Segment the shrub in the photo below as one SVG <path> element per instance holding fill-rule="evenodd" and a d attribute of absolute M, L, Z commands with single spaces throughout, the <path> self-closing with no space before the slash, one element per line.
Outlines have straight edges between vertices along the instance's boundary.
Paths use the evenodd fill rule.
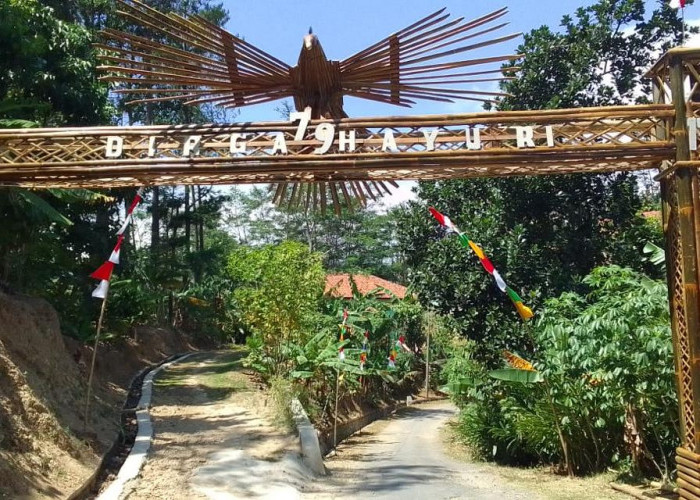
<path fill-rule="evenodd" d="M 460 426 L 466 440 L 483 456 L 514 463 L 530 463 L 534 460 L 560 462 L 571 473 L 585 474 L 628 461 L 636 472 L 669 477 L 672 453 L 678 443 L 677 403 L 674 382 L 672 349 L 665 282 L 651 280 L 631 269 L 609 266 L 596 269 L 582 281 L 588 288 L 588 295 L 566 293 L 547 302 L 539 320 L 531 331 L 536 349 L 531 358 L 541 381 L 526 384 L 489 379 L 485 368 L 470 356 L 471 344 L 456 345 L 453 359 L 445 365 L 444 374 L 453 398 L 463 409 Z"/>

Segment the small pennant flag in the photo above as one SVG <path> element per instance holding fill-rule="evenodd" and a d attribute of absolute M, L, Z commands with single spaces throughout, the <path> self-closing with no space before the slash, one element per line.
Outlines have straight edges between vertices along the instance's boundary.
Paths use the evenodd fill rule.
<path fill-rule="evenodd" d="M 447 228 L 452 231 L 459 233 L 449 217 L 439 212 L 433 207 L 429 207 L 429 210 L 433 216 L 437 219 L 439 223 Z"/>
<path fill-rule="evenodd" d="M 528 361 L 515 354 L 511 353 L 510 351 L 504 350 L 503 353 L 504 356 L 509 365 L 517 369 L 527 371 L 536 371 L 533 365 Z"/>
<path fill-rule="evenodd" d="M 533 317 L 534 315 L 531 309 L 523 304 L 522 300 L 516 292 L 509 287 L 506 287 L 506 293 L 511 299 L 516 308 L 517 311 L 523 320 L 526 321 Z"/>
<path fill-rule="evenodd" d="M 463 247 L 469 247 L 479 259 L 482 266 L 487 273 L 491 274 L 498 288 L 509 296 L 522 320 L 526 321 L 533 317 L 534 315 L 531 309 L 523 304 L 522 300 L 515 291 L 510 288 L 503 279 L 490 260 L 479 246 L 471 240 L 455 226 L 449 218 L 432 207 L 429 207 L 429 211 L 438 222 L 450 230 L 458 234 L 459 240 Z"/>
<path fill-rule="evenodd" d="M 92 293 L 92 297 L 104 299 L 106 298 L 110 283 L 109 280 L 101 280 L 98 286 Z"/>
<path fill-rule="evenodd" d="M 132 214 L 134 210 L 142 200 L 142 193 L 143 189 L 141 187 L 137 192 L 130 206 L 127 211 L 127 215 L 131 215 Z"/>
<path fill-rule="evenodd" d="M 124 239 L 124 233 L 132 220 L 132 214 L 135 209 L 143 198 L 143 188 L 139 188 L 131 204 L 127 210 L 126 218 L 117 233 L 117 242 L 107 262 L 106 262 L 90 275 L 90 277 L 100 280 L 100 284 L 92 293 L 93 297 L 105 299 L 109 289 L 109 282 L 115 265 L 119 264 L 120 260 L 120 249 Z"/>
<path fill-rule="evenodd" d="M 113 263 L 115 264 L 119 264 L 120 252 L 120 248 L 122 243 L 124 239 L 124 235 L 120 235 L 119 234 L 117 243 L 108 260 L 108 261 Z"/>
<path fill-rule="evenodd" d="M 123 235 L 129 225 L 131 221 L 132 215 L 128 214 L 119 230 L 118 229 L 117 235 Z"/>
<path fill-rule="evenodd" d="M 95 271 L 89 276 L 95 279 L 104 280 L 109 281 L 111 277 L 114 267 L 114 263 L 109 261 L 108 261 L 103 264 Z"/>
<path fill-rule="evenodd" d="M 670 0 L 669 5 L 672 8 L 676 9 L 681 8 L 685 8 L 686 4 L 686 0 Z"/>
<path fill-rule="evenodd" d="M 402 335 L 398 338 L 396 346 L 406 351 L 410 351 L 409 347 L 406 345 L 405 340 L 405 336 Z"/>

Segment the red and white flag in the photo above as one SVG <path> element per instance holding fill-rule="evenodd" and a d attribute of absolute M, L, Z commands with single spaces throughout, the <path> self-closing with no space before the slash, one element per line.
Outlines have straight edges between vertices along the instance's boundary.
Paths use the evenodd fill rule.
<path fill-rule="evenodd" d="M 115 264 L 119 264 L 120 254 L 120 248 L 124 239 L 124 235 L 120 235 L 119 234 L 117 243 L 108 260 L 108 261 L 113 263 Z"/>
<path fill-rule="evenodd" d="M 672 8 L 676 9 L 680 8 L 684 8 L 686 4 L 686 0 L 670 0 L 669 5 Z"/>
<path fill-rule="evenodd" d="M 132 216 L 133 212 L 143 198 L 143 188 L 139 188 L 131 204 L 127 210 L 126 217 L 122 225 L 117 233 L 117 242 L 108 260 L 103 264 L 94 272 L 89 276 L 91 277 L 100 280 L 100 285 L 92 292 L 93 297 L 105 299 L 109 288 L 109 283 L 115 265 L 119 264 L 120 260 L 120 249 L 124 239 L 124 233 L 132 220 Z"/>
<path fill-rule="evenodd" d="M 92 293 L 92 297 L 104 299 L 106 298 L 109 288 L 110 281 L 106 280 L 101 280 L 98 286 Z"/>
<path fill-rule="evenodd" d="M 108 261 L 103 264 L 95 271 L 89 276 L 93 278 L 100 280 L 105 280 L 109 281 L 113 272 L 115 263 L 110 261 Z"/>

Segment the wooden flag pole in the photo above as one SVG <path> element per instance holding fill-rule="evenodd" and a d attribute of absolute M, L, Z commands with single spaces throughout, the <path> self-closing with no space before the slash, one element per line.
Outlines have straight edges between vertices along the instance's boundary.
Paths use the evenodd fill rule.
<path fill-rule="evenodd" d="M 430 365 L 430 335 L 433 324 L 434 318 L 431 313 L 429 317 L 427 332 L 426 353 L 426 365 L 425 386 L 426 400 L 429 396 L 429 387 Z"/>
<path fill-rule="evenodd" d="M 95 340 L 90 370 L 89 374 L 84 417 L 84 430 L 86 430 L 88 425 L 92 383 L 96 361 L 96 357 L 99 339 L 102 327 L 109 289 L 106 290 L 102 303 L 100 313 L 97 325 Z"/>
<path fill-rule="evenodd" d="M 337 428 L 338 412 L 339 390 L 339 367 L 336 371 L 336 381 L 335 402 L 334 419 L 333 442 L 333 450 L 336 451 L 337 439 Z"/>

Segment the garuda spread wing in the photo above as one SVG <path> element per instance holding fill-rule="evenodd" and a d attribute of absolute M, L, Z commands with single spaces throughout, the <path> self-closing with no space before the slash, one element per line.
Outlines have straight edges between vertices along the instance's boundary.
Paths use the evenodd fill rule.
<path fill-rule="evenodd" d="M 463 17 L 452 21 L 443 8 L 386 38 L 340 62 L 341 80 L 344 94 L 402 106 L 411 106 L 418 100 L 452 102 L 456 99 L 489 102 L 495 97 L 504 95 L 495 91 L 464 89 L 465 84 L 477 84 L 502 81 L 504 77 L 500 68 L 484 69 L 484 65 L 509 61 L 520 56 L 504 55 L 473 59 L 465 59 L 450 57 L 508 41 L 521 35 L 517 33 L 494 38 L 484 38 L 509 24 L 496 22 L 507 13 L 506 7 L 476 19 L 466 22 Z"/>
<path fill-rule="evenodd" d="M 118 14 L 147 33 L 149 37 L 110 29 L 102 32 L 106 42 L 97 46 L 103 49 L 101 71 L 110 72 L 103 80 L 123 84 L 113 92 L 137 96 L 129 104 L 165 101 L 181 101 L 188 105 L 212 104 L 233 108 L 293 97 L 298 110 L 310 105 L 314 117 L 341 118 L 345 116 L 342 106 L 343 96 L 347 95 L 402 106 L 411 106 L 418 100 L 449 102 L 460 100 L 490 101 L 501 94 L 494 90 L 471 90 L 464 85 L 501 81 L 505 78 L 498 67 L 483 67 L 518 58 L 514 54 L 463 60 L 462 55 L 470 51 L 511 40 L 520 34 L 514 34 L 493 38 L 487 37 L 507 25 L 498 21 L 508 12 L 504 8 L 471 21 L 461 18 L 453 20 L 441 9 L 342 61 L 328 61 L 315 35 L 306 36 L 297 66 L 293 67 L 198 16 L 188 18 L 172 13 L 164 14 L 137 0 L 117 0 L 121 8 Z M 355 198 L 362 204 L 390 190 L 381 182 L 327 182 L 316 178 L 317 184 L 285 183 L 273 186 L 275 202 L 298 206 L 305 200 L 304 207 L 320 205 L 324 209 L 328 198 L 339 212 L 341 199 L 350 204 L 350 199 Z M 358 138 L 370 133 L 358 130 Z"/>
<path fill-rule="evenodd" d="M 129 88 L 117 88 L 115 93 L 140 94 L 148 97 L 131 100 L 128 104 L 180 100 L 189 105 L 212 103 L 226 107 L 238 107 L 281 99 L 292 96 L 290 73 L 291 67 L 285 63 L 215 25 L 200 16 L 185 17 L 172 13 L 164 14 L 136 0 L 117 0 L 121 8 L 118 13 L 124 18 L 158 36 L 159 40 L 111 29 L 103 30 L 103 36 L 108 43 L 96 45 L 106 51 L 99 57 L 108 64 L 98 69 L 112 73 L 101 80 L 126 84 Z"/>

